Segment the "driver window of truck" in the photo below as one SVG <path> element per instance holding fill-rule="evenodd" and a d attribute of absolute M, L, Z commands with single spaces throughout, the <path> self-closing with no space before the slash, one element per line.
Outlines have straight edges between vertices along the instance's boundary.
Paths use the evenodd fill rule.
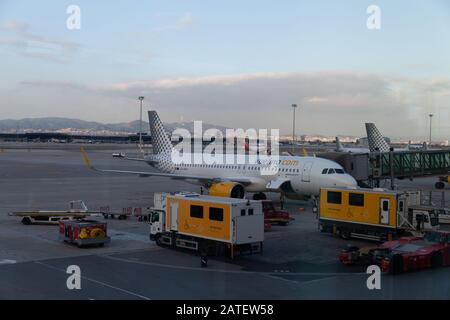
<path fill-rule="evenodd" d="M 399 212 L 404 212 L 404 200 L 400 200 L 399 203 L 399 209 L 398 207 Z"/>
<path fill-rule="evenodd" d="M 159 222 L 159 213 L 155 212 L 152 214 L 151 221 L 152 223 L 157 222 Z"/>

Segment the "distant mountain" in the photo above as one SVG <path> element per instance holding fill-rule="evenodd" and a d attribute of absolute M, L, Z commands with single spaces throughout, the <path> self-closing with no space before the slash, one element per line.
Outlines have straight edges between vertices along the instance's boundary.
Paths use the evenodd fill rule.
<path fill-rule="evenodd" d="M 75 132 L 79 131 L 100 132 L 111 132 L 128 134 L 139 132 L 139 120 L 128 122 L 112 124 L 105 124 L 97 122 L 66 118 L 49 117 L 47 118 L 29 118 L 18 120 L 7 119 L 5 120 L 0 120 L 0 132 L 4 133 L 27 132 L 35 131 L 42 132 Z M 192 122 L 183 122 L 181 123 L 173 123 L 165 124 L 166 129 L 170 132 L 177 128 L 184 128 L 193 133 L 194 125 Z M 208 124 L 203 124 L 203 131 L 212 128 L 216 128 L 220 130 L 225 134 L 225 127 Z M 143 132 L 149 132 L 149 127 L 148 122 L 142 122 L 142 126 Z"/>

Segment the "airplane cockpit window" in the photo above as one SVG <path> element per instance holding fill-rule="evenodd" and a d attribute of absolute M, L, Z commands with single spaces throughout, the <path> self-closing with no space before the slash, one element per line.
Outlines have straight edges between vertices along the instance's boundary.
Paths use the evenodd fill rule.
<path fill-rule="evenodd" d="M 324 168 L 326 169 L 323 169 L 322 174 L 327 174 L 328 170 L 328 168 Z"/>
<path fill-rule="evenodd" d="M 345 171 L 343 169 L 339 169 L 337 168 L 335 169 L 334 169 L 337 174 L 345 174 Z"/>
<path fill-rule="evenodd" d="M 333 169 L 329 169 L 328 172 L 328 174 L 334 174 L 335 172 L 335 170 Z"/>

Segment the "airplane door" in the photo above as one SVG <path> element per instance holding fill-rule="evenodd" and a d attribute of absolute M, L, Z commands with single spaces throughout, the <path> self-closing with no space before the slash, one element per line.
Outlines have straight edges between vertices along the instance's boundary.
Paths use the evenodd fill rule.
<path fill-rule="evenodd" d="M 388 225 L 390 221 L 390 200 L 385 198 L 381 198 L 380 201 L 380 223 Z"/>
<path fill-rule="evenodd" d="M 176 231 L 178 230 L 178 209 L 179 205 L 178 202 L 172 202 L 170 206 L 170 210 L 171 214 L 170 217 L 171 226 L 171 230 Z"/>
<path fill-rule="evenodd" d="M 310 182 L 310 178 L 311 170 L 313 163 L 313 162 L 309 161 L 311 162 L 306 162 L 303 167 L 302 174 L 302 181 L 305 182 Z"/>

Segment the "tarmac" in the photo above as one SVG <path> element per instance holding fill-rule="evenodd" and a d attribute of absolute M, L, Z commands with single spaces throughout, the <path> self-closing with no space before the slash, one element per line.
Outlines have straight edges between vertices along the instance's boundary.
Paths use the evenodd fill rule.
<path fill-rule="evenodd" d="M 369 276 L 364 268 L 343 266 L 338 260 L 339 251 L 349 243 L 361 246 L 372 245 L 363 241 L 347 241 L 318 232 L 317 221 L 308 202 L 289 202 L 286 206 L 296 220 L 287 226 L 274 226 L 272 231 L 265 233 L 264 254 L 240 257 L 234 260 L 210 258 L 207 268 L 201 268 L 199 256 L 190 252 L 161 248 L 148 239 L 149 225 L 134 218 L 126 220 L 107 220 L 111 243 L 102 248 L 80 249 L 58 240 L 58 227 L 53 225 L 22 225 L 19 218 L 7 216 L 9 212 L 33 209 L 63 210 L 71 200 L 83 200 L 92 211 L 107 206 L 117 211 L 127 207 L 152 207 L 154 192 L 187 191 L 199 191 L 197 186 L 160 177 L 142 178 L 135 176 L 99 173 L 86 169 L 77 147 L 63 148 L 58 145 L 58 149 L 42 148 L 5 149 L 0 155 L 0 299 L 67 299 L 74 300 L 137 299 L 141 300 L 178 299 L 244 299 L 272 300 L 277 299 L 450 299 L 450 267 L 404 274 L 399 276 L 381 275 L 381 290 L 368 290 L 366 283 Z M 130 170 L 153 170 L 144 163 L 112 158 L 111 153 L 117 150 L 114 146 L 98 148 L 91 146 L 88 152 L 96 167 Z M 69 276 L 66 271 L 71 264 L 81 267 L 81 290 L 68 290 L 66 283 Z M 406 188 L 419 186 L 425 190 L 431 189 L 436 179 L 431 177 L 412 181 L 398 181 L 399 185 Z M 446 196 L 450 200 L 450 190 L 446 189 Z M 127 148 L 120 146 L 121 152 Z"/>

